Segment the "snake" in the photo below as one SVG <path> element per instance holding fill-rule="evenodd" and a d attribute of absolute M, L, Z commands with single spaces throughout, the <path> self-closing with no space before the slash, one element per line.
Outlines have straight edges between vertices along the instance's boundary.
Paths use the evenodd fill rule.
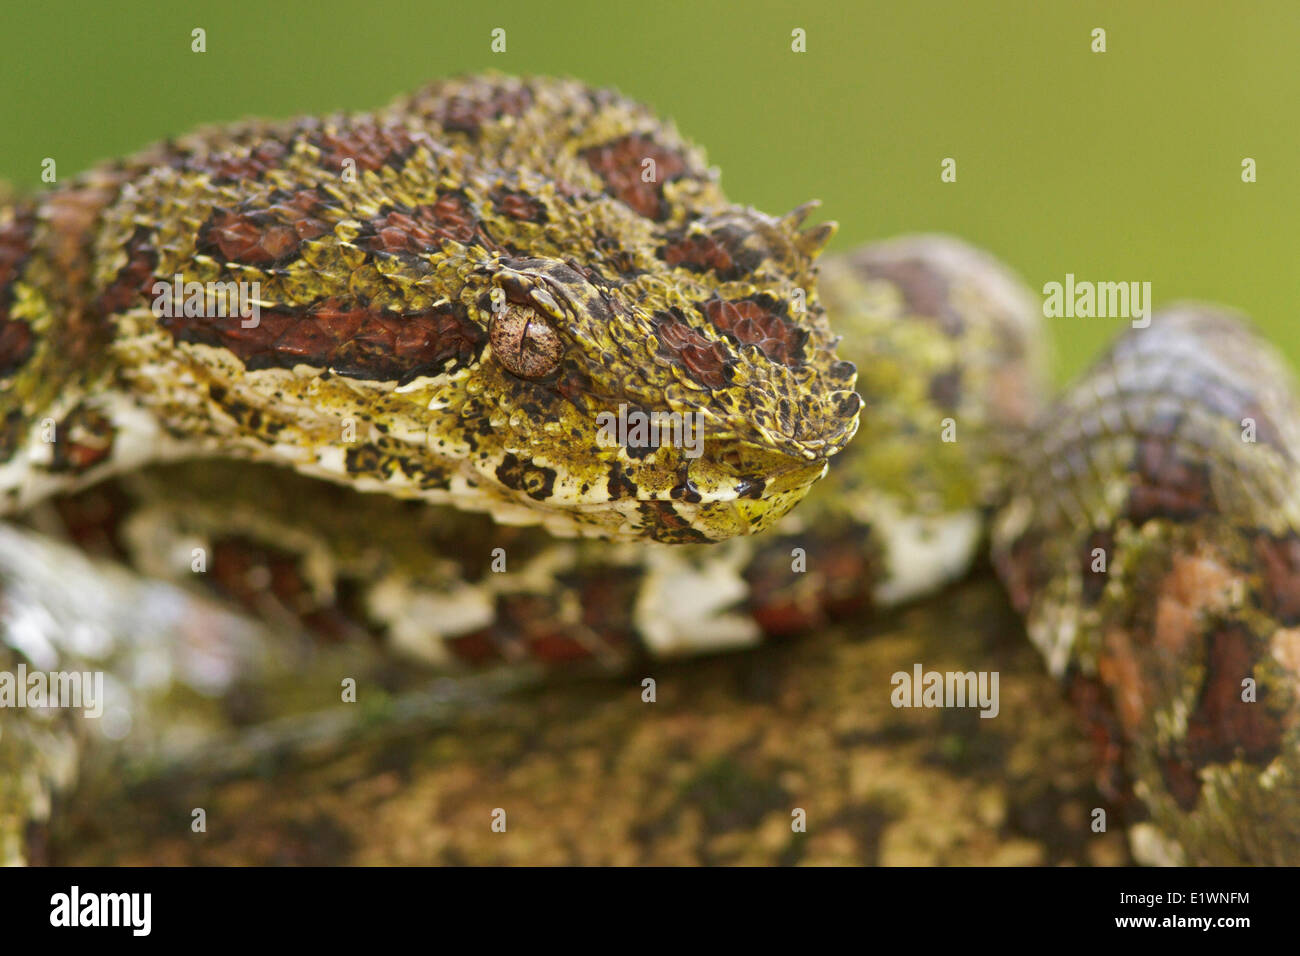
<path fill-rule="evenodd" d="M 805 225 L 815 202 L 776 217 L 728 201 L 702 150 L 642 104 L 574 80 L 488 74 L 441 80 L 378 111 L 202 128 L 0 208 L 0 671 L 102 673 L 108 702 L 98 720 L 61 707 L 0 707 L 0 858 L 38 860 L 39 836 L 95 751 L 211 739 L 230 721 L 222 709 L 293 641 L 376 648 L 414 670 L 503 673 L 624 670 L 642 661 L 788 640 L 927 596 L 989 559 L 1095 751 L 1098 788 L 1129 830 L 1139 860 L 1162 863 L 1299 861 L 1300 501 L 1294 477 L 1300 414 L 1289 368 L 1243 315 L 1216 305 L 1176 303 L 1126 332 L 1080 380 L 1053 399 L 1041 302 L 995 258 L 949 236 L 913 235 L 823 256 L 836 224 Z"/>

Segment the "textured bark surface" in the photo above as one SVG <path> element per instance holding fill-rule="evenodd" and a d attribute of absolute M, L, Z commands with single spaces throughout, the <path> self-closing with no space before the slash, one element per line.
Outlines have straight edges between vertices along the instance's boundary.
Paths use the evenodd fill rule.
<path fill-rule="evenodd" d="M 651 667 L 626 677 L 554 684 L 519 692 L 441 726 L 379 736 L 293 762 L 264 761 L 257 772 L 234 775 L 175 774 L 126 789 L 89 779 L 50 838 L 49 861 L 67 864 L 1109 864 L 1129 862 L 1124 837 L 1113 812 L 1107 834 L 1091 831 L 1092 808 L 1104 805 L 1093 786 L 1092 753 L 1058 687 L 1047 677 L 995 583 L 983 576 L 922 605 L 860 625 L 749 653 Z M 983 720 L 976 709 L 895 709 L 889 677 L 918 663 L 928 670 L 999 671 L 1000 714 Z M 191 833 L 192 810 L 206 810 L 207 833 Z M 643 703 L 641 680 L 656 678 L 657 702 Z M 792 832 L 792 812 L 806 811 L 807 832 Z M 506 832 L 491 829 L 496 807 L 506 811 Z"/>

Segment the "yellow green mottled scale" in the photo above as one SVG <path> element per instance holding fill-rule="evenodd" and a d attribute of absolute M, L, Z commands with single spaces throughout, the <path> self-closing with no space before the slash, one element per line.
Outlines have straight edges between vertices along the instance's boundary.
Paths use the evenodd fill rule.
<path fill-rule="evenodd" d="M 500 521 L 546 524 L 553 532 L 667 540 L 719 540 L 760 530 L 794 504 L 853 433 L 858 409 L 852 366 L 837 360 L 812 279 L 812 260 L 830 230 L 796 231 L 803 210 L 783 220 L 727 204 L 698 150 L 635 103 L 569 82 L 498 77 L 443 83 L 384 112 L 198 133 L 36 200 L 33 215 L 6 227 L 15 249 L 6 322 L 33 345 L 6 359 L 15 419 L 0 486 L 12 509 L 160 457 L 219 456 L 268 461 L 365 489 L 490 512 Z M 695 458 L 671 443 L 646 451 L 601 439 L 601 414 L 621 411 L 687 416 L 709 450 Z M 93 419 L 98 447 L 61 470 L 39 423 Z M 511 329 L 551 350 L 547 365 L 522 370 L 506 345 Z"/>

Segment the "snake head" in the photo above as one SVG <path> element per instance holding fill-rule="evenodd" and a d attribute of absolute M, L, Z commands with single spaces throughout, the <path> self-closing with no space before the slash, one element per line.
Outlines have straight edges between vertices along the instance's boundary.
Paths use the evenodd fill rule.
<path fill-rule="evenodd" d="M 477 305 L 489 344 L 467 390 L 479 399 L 455 410 L 461 422 L 486 414 L 491 424 L 478 435 L 470 459 L 481 479 L 528 498 L 529 506 L 552 513 L 550 526 L 613 536 L 646 536 L 667 541 L 707 541 L 761 530 L 790 508 L 825 471 L 827 460 L 852 438 L 861 402 L 853 390 L 856 369 L 834 355 L 834 337 L 816 300 L 810 265 L 812 254 L 834 227 L 822 227 L 809 236 L 792 228 L 797 220 L 731 208 L 699 219 L 625 256 L 643 255 L 644 266 L 620 274 L 611 271 L 606 256 L 508 256 L 480 269 L 483 292 Z"/>
<path fill-rule="evenodd" d="M 169 159 L 144 158 L 130 201 L 105 231 L 107 291 L 100 301 L 114 313 L 122 377 L 174 434 L 195 440 L 198 451 L 272 460 L 358 488 L 487 511 L 503 522 L 544 524 L 554 532 L 677 542 L 718 540 L 763 529 L 798 501 L 856 430 L 859 407 L 853 364 L 840 360 L 815 291 L 813 260 L 835 227 L 799 229 L 810 205 L 779 219 L 727 202 L 701 152 L 639 104 L 574 82 L 492 76 L 445 81 L 380 113 L 301 120 L 235 141 L 194 138 L 183 143 L 184 176 Z M 158 279 L 187 284 L 216 275 L 246 289 L 257 314 L 200 308 L 155 314 L 145 296 Z M 181 224 L 169 210 L 179 188 L 188 212 Z M 158 387 L 158 381 L 194 382 L 195 394 Z"/>

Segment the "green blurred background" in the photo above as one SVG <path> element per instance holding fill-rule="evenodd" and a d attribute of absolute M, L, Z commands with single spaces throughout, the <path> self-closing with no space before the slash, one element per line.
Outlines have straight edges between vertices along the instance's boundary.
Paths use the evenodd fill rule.
<path fill-rule="evenodd" d="M 980 244 L 1008 261 L 1035 289 L 1072 271 L 1080 280 L 1151 280 L 1156 304 L 1187 296 L 1217 300 L 1248 310 L 1292 358 L 1300 361 L 1300 331 L 1292 318 L 1300 287 L 1296 258 L 1300 217 L 1300 56 L 1300 2 L 1069 2 L 723 3 L 658 0 L 652 3 L 478 2 L 226 2 L 217 4 L 6 4 L 0 22 L 0 177 L 25 190 L 37 186 L 42 157 L 55 157 L 61 180 L 99 159 L 120 155 L 203 122 L 375 107 L 431 78 L 481 69 L 573 75 L 650 102 L 706 147 L 732 199 L 777 213 L 815 196 L 842 226 L 833 248 L 910 231 L 943 230 Z M 1059 376 L 1078 371 L 1123 320 L 1051 319 Z M 940 160 L 957 158 L 958 182 L 940 183 Z M 1092 28 L 1106 28 L 1108 53 L 1090 53 Z M 190 30 L 207 30 L 207 53 L 190 53 Z M 507 53 L 490 52 L 490 30 L 507 29 Z M 1241 160 L 1258 161 L 1258 183 L 1241 182 Z M 791 53 L 791 30 L 807 32 L 807 53 Z"/>

